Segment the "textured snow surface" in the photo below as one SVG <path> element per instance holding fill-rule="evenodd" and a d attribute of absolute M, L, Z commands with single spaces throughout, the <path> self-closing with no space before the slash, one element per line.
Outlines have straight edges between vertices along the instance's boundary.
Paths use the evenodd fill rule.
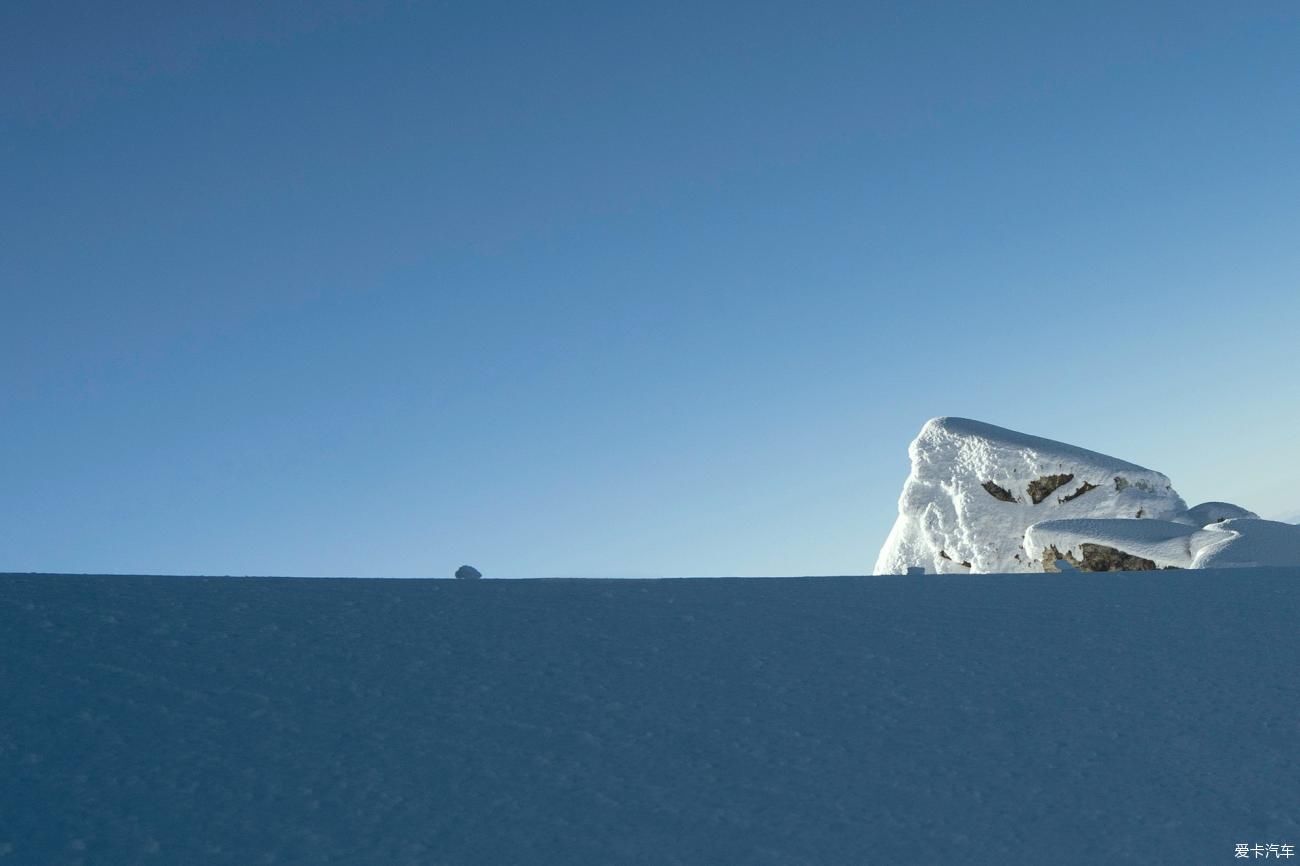
<path fill-rule="evenodd" d="M 1171 864 L 1232 862 L 1235 843 L 1300 843 L 1300 679 L 1300 568 L 1112 574 L 631 581 L 409 581 L 0 576 L 0 854 L 2 864 L 557 864 L 817 864 L 936 863 Z"/>
<path fill-rule="evenodd" d="M 1103 454 L 973 420 L 947 417 L 928 421 L 909 448 L 912 467 L 899 501 L 899 516 L 879 555 L 874 570 L 875 574 L 903 574 L 908 566 L 922 566 L 932 573 L 1042 572 L 1041 550 L 1026 551 L 1023 545 L 1025 529 L 1044 520 L 1103 518 L 1143 518 L 1172 520 L 1187 509 L 1165 475 Z M 1069 476 L 1035 504 L 1032 483 Z M 1014 501 L 996 498 L 1002 493 Z M 1001 493 L 987 488 L 992 483 Z"/>

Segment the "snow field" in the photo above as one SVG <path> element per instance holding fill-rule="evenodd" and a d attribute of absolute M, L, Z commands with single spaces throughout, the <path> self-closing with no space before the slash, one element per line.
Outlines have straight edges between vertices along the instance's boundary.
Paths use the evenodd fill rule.
<path fill-rule="evenodd" d="M 531 864 L 1230 863 L 1235 843 L 1300 842 L 1300 685 L 1300 568 L 1110 574 L 628 581 L 433 581 L 1 576 L 0 864 Z"/>

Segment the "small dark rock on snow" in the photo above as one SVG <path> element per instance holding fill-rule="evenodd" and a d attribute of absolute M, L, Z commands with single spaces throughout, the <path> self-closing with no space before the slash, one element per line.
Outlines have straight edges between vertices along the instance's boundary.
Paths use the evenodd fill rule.
<path fill-rule="evenodd" d="M 475 568 L 468 565 L 463 565 L 455 571 L 455 579 L 472 580 L 480 579 L 483 575 Z"/>

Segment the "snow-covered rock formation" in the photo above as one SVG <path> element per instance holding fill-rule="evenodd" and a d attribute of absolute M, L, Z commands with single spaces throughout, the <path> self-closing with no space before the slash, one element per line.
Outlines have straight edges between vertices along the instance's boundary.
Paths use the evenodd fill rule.
<path fill-rule="evenodd" d="M 1188 509 L 1165 475 L 1097 452 L 967 419 L 937 418 L 929 421 L 909 447 L 912 468 L 899 501 L 899 516 L 876 562 L 875 573 L 904 573 L 906 567 L 920 565 L 933 573 L 1042 571 L 1041 551 L 1024 548 L 1025 529 L 1044 520 L 1127 517 L 1172 520 Z"/>
<path fill-rule="evenodd" d="M 1058 571 L 1058 563 L 1085 571 L 1132 570 L 1300 564 L 1300 530 L 1287 524 L 1262 520 L 1254 512 L 1226 502 L 1206 502 L 1189 509 L 1164 474 L 1085 449 L 967 419 L 941 417 L 928 422 L 909 448 L 912 468 L 899 501 L 899 516 L 879 555 L 874 573 L 905 573 L 910 566 L 934 573 L 1023 572 Z"/>

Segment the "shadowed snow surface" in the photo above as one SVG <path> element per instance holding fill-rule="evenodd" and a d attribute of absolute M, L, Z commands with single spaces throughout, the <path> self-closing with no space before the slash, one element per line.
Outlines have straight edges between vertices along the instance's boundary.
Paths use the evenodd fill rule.
<path fill-rule="evenodd" d="M 629 581 L 426 581 L 34 576 L 0 575 L 0 864 L 581 864 L 1231 863 L 1235 843 L 1300 843 L 1300 628 L 1300 569 L 1260 569 L 1179 573 Z"/>

